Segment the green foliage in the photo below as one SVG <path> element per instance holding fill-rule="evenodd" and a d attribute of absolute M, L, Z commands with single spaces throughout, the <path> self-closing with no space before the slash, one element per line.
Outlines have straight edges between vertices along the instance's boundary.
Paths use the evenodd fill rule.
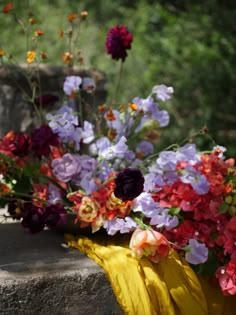
<path fill-rule="evenodd" d="M 117 24 L 126 24 L 134 36 L 133 46 L 124 65 L 123 78 L 119 97 L 120 101 L 132 101 L 131 96 L 147 97 L 152 86 L 162 83 L 173 86 L 175 90 L 174 99 L 167 105 L 167 109 L 171 114 L 171 124 L 164 132 L 159 145 L 160 149 L 174 142 L 180 143 L 185 137 L 189 137 L 205 125 L 209 128 L 209 133 L 216 143 L 227 147 L 229 156 L 236 156 L 236 148 L 234 144 L 236 137 L 236 111 L 235 107 L 236 93 L 236 39 L 236 5 L 231 1 L 221 2 L 216 0 L 196 1 L 163 1 L 139 0 L 135 1 L 120 0 L 116 1 L 100 0 L 76 1 L 56 0 L 44 3 L 34 0 L 13 3 L 19 16 L 24 15 L 26 20 L 30 12 L 35 12 L 40 24 L 34 27 L 44 30 L 45 35 L 40 42 L 42 51 L 46 51 L 48 55 L 47 63 L 61 64 L 61 57 L 67 44 L 65 39 L 59 39 L 58 34 L 60 27 L 66 31 L 68 26 L 67 15 L 85 10 L 89 12 L 88 20 L 82 25 L 78 39 L 77 46 L 84 51 L 85 66 L 89 68 L 96 68 L 105 72 L 109 78 L 108 88 L 109 92 L 108 103 L 112 96 L 118 69 L 118 65 L 106 55 L 104 45 L 106 34 L 109 28 Z M 19 60 L 21 55 L 25 56 L 25 45 L 20 36 L 22 32 L 18 26 L 14 29 L 14 22 L 10 16 L 6 15 L 0 19 L 0 25 L 1 35 L 0 48 L 8 50 Z M 195 140 L 203 150 L 213 145 L 210 137 L 199 137 Z"/>

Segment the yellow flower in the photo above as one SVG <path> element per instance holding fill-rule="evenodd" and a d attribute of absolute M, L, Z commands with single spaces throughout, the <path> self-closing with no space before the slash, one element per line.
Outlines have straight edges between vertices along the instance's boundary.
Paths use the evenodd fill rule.
<path fill-rule="evenodd" d="M 82 198 L 82 200 L 81 204 L 79 208 L 78 215 L 81 221 L 88 222 L 92 222 L 97 217 L 99 208 L 99 204 L 97 202 L 86 196 Z"/>
<path fill-rule="evenodd" d="M 28 51 L 27 54 L 27 63 L 31 63 L 35 60 L 36 56 L 36 52 L 34 51 Z"/>
<path fill-rule="evenodd" d="M 1 49 L 0 50 L 0 56 L 1 58 L 4 54 L 5 56 L 5 50 Z"/>

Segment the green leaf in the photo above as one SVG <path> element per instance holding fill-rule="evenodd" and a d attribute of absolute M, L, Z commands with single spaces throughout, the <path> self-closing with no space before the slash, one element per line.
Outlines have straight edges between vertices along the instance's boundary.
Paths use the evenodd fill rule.
<path fill-rule="evenodd" d="M 171 207 L 168 212 L 168 214 L 173 215 L 178 215 L 180 213 L 181 209 L 182 208 L 176 207 Z"/>
<path fill-rule="evenodd" d="M 225 203 L 222 203 L 219 208 L 219 213 L 221 213 L 222 214 L 227 212 L 229 206 Z"/>
<path fill-rule="evenodd" d="M 31 178 L 28 176 L 22 175 L 21 177 L 17 178 L 16 179 L 16 183 L 14 187 L 14 191 L 17 193 L 29 193 L 32 189 Z"/>

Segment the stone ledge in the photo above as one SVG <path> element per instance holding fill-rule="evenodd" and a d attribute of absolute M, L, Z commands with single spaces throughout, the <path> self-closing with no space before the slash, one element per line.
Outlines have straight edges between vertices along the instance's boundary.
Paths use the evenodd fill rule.
<path fill-rule="evenodd" d="M 75 249 L 67 249 L 62 247 L 63 235 L 49 231 L 45 231 L 40 234 L 35 235 L 31 235 L 24 231 L 19 223 L 1 224 L 0 232 L 0 315 L 39 315 L 43 314 L 58 315 L 97 315 L 119 315 L 123 314 L 117 302 L 103 270 L 97 264 Z"/>

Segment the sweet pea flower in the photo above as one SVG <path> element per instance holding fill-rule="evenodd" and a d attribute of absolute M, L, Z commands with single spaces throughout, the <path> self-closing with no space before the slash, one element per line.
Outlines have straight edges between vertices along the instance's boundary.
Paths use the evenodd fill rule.
<path fill-rule="evenodd" d="M 188 250 L 186 251 L 185 258 L 188 262 L 194 265 L 200 264 L 206 262 L 208 258 L 208 250 L 205 244 L 201 243 L 200 243 L 195 239 L 190 239 L 189 241 Z"/>
<path fill-rule="evenodd" d="M 106 220 L 103 225 L 103 226 L 106 230 L 108 235 L 114 235 L 118 232 L 122 233 L 120 234 L 128 233 L 132 231 L 139 226 L 138 225 L 131 217 L 125 217 L 124 219 L 120 218 L 115 218 L 112 220 Z"/>
<path fill-rule="evenodd" d="M 67 153 L 60 158 L 54 159 L 51 164 L 53 169 L 53 173 L 55 177 L 56 177 L 63 182 L 68 182 L 79 173 L 80 169 L 80 164 L 79 155 L 68 153 Z"/>
<path fill-rule="evenodd" d="M 79 90 L 80 84 L 81 86 L 82 81 L 81 77 L 77 76 L 67 76 L 64 83 L 63 88 L 65 94 L 69 96 L 70 96 L 74 93 L 75 93 Z"/>
<path fill-rule="evenodd" d="M 156 98 L 159 100 L 163 101 L 167 101 L 167 100 L 171 99 L 172 95 L 174 91 L 173 87 L 167 87 L 166 85 L 162 84 L 161 85 L 157 85 L 153 87 L 152 92 L 152 94 L 156 94 Z"/>
<path fill-rule="evenodd" d="M 143 256 L 156 263 L 159 262 L 160 258 L 168 255 L 170 247 L 168 241 L 164 236 L 164 235 L 156 231 L 152 230 L 142 230 L 138 227 L 133 233 L 130 242 L 129 246 L 131 250 L 132 254 L 132 256 L 137 258 L 139 259 Z"/>

